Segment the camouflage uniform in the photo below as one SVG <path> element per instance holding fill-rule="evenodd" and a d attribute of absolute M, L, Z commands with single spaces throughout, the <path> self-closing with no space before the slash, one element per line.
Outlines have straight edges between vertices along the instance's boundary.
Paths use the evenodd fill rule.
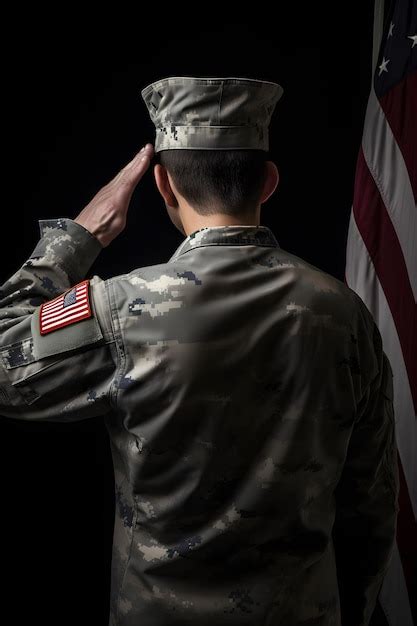
<path fill-rule="evenodd" d="M 155 128 L 155 151 L 178 149 L 194 150 L 253 149 L 269 151 L 269 124 L 276 105 L 283 94 L 283 88 L 277 83 L 243 78 L 221 78 L 169 77 L 150 84 L 142 90 L 141 94 Z"/>
<path fill-rule="evenodd" d="M 74 421 L 102 415 L 109 434 L 114 464 L 116 509 L 113 545 L 110 624 L 114 626 L 223 626 L 368 625 L 395 541 L 399 489 L 393 406 L 392 371 L 373 318 L 360 297 L 340 281 L 280 247 L 267 226 L 206 227 L 189 235 L 166 263 L 142 267 L 104 281 L 95 275 L 89 283 L 93 316 L 42 335 L 39 331 L 39 306 L 84 279 L 102 247 L 96 238 L 72 219 L 40 220 L 41 238 L 29 259 L 0 289 L 0 414 L 23 420 Z"/>

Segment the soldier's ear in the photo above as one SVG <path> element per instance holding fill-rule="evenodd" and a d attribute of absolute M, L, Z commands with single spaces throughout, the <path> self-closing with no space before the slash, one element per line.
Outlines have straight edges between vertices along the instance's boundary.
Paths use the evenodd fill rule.
<path fill-rule="evenodd" d="M 166 205 L 170 207 L 177 208 L 178 204 L 177 198 L 173 189 L 172 180 L 171 180 L 167 170 L 164 166 L 160 164 L 156 164 L 154 167 L 154 174 L 155 180 L 158 190 L 162 197 Z"/>
<path fill-rule="evenodd" d="M 265 202 L 273 194 L 276 189 L 278 185 L 279 179 L 279 172 L 277 167 L 275 163 L 271 161 L 266 161 L 265 164 L 266 170 L 264 183 L 260 199 L 261 204 Z"/>

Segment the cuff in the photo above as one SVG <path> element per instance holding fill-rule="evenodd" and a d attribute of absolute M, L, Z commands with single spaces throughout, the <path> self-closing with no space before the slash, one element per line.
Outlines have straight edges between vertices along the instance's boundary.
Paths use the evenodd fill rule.
<path fill-rule="evenodd" d="M 44 219 L 38 220 L 41 238 L 29 258 L 38 258 L 44 256 L 51 258 L 67 272 L 71 283 L 80 282 L 86 275 L 91 266 L 103 248 L 98 239 L 84 227 L 69 218 L 59 218 L 55 219 Z"/>

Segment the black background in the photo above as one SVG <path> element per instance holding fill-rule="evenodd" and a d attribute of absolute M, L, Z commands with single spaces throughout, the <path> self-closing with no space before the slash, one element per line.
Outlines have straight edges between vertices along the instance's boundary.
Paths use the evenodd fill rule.
<path fill-rule="evenodd" d="M 272 229 L 281 247 L 343 280 L 346 244 L 356 163 L 371 78 L 372 36 L 372 1 L 356 3 L 295 3 L 290 11 L 283 3 L 275 3 L 276 17 L 271 16 L 265 2 L 238 13 L 236 17 L 202 6 L 189 10 L 172 4 L 169 10 L 150 6 L 147 17 L 121 4 L 93 18 L 66 7 L 58 14 L 25 13 L 2 27 L 10 29 L 14 40 L 3 54 L 3 191 L 3 250 L 0 282 L 6 280 L 29 256 L 39 239 L 38 218 L 75 217 L 88 201 L 154 134 L 140 91 L 146 84 L 167 76 L 243 76 L 281 83 L 285 92 L 274 113 L 270 134 L 271 158 L 277 163 L 281 178 L 279 188 L 262 209 L 261 222 Z M 111 549 L 114 513 L 112 464 L 106 429 L 99 418 L 71 424 L 31 423 L 1 417 L 0 426 L 2 509 L 1 534 L 2 613 L 12 616 L 4 623 L 25 624 L 39 619 L 42 624 L 107 624 Z M 167 260 L 184 238 L 170 222 L 149 171 L 132 198 L 126 230 L 100 255 L 89 272 L 105 278 Z"/>

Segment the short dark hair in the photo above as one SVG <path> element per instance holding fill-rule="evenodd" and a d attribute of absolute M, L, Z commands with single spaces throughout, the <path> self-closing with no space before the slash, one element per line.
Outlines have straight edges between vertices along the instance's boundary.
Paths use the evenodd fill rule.
<path fill-rule="evenodd" d="M 181 194 L 199 214 L 204 215 L 219 213 L 230 215 L 250 214 L 255 208 L 260 196 L 265 179 L 267 154 L 264 150 L 218 150 L 173 149 L 157 152 L 160 164 L 164 166 L 171 176 L 178 190 Z"/>

